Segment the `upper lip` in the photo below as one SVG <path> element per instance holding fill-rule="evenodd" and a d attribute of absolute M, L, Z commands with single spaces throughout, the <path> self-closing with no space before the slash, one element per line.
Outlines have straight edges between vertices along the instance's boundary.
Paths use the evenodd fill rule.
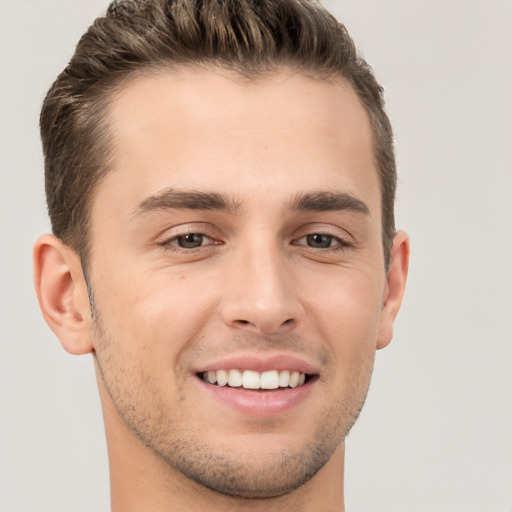
<path fill-rule="evenodd" d="M 318 369 L 312 364 L 298 356 L 287 354 L 261 355 L 262 354 L 237 354 L 206 363 L 204 366 L 198 367 L 196 373 L 211 371 L 235 369 L 263 372 L 273 370 L 289 370 L 311 375 L 319 373 Z"/>

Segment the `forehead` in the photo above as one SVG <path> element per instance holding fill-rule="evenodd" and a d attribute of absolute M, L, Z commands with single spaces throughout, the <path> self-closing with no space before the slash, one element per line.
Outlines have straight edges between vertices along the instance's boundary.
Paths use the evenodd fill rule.
<path fill-rule="evenodd" d="M 372 195 L 379 202 L 378 182 L 373 153 L 372 136 L 368 116 L 352 87 L 345 80 L 327 81 L 284 69 L 263 78 L 248 80 L 228 71 L 188 70 L 162 70 L 147 76 L 137 77 L 120 89 L 112 99 L 108 115 L 114 144 L 114 167 L 100 187 L 98 194 L 127 194 L 126 200 L 137 205 L 143 197 L 168 188 L 223 191 L 240 199 L 254 197 L 254 191 L 269 200 L 280 193 L 290 195 L 295 188 L 312 189 L 340 189 L 359 195 Z"/>

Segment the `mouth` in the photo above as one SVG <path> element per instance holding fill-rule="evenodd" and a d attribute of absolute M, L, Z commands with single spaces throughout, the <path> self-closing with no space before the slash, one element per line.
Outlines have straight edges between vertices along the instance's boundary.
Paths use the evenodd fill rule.
<path fill-rule="evenodd" d="M 268 391 L 300 388 L 318 377 L 317 375 L 304 373 L 297 370 L 280 370 L 274 369 L 261 372 L 247 369 L 222 369 L 216 370 L 205 371 L 197 373 L 197 377 L 204 381 L 204 382 L 213 386 L 231 388 L 238 388 L 255 391 Z"/>
<path fill-rule="evenodd" d="M 303 358 L 290 354 L 278 353 L 261 355 L 245 353 L 226 357 L 220 360 L 207 362 L 201 367 L 195 369 L 194 376 L 200 390 L 205 393 L 208 401 L 212 400 L 221 407 L 225 405 L 245 417 L 252 416 L 266 417 L 301 411 L 301 404 L 307 403 L 310 397 L 315 395 L 316 384 L 320 379 L 319 367 Z"/>

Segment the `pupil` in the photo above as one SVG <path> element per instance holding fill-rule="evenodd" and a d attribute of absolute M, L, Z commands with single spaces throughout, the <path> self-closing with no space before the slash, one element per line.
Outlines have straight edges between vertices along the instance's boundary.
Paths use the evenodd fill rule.
<path fill-rule="evenodd" d="M 178 237 L 178 243 L 180 247 L 187 248 L 195 248 L 201 246 L 203 238 L 203 235 L 194 233 Z"/>
<path fill-rule="evenodd" d="M 314 234 L 312 235 L 308 235 L 307 240 L 308 244 L 313 247 L 320 248 L 326 248 L 330 247 L 332 241 L 332 237 L 328 235 L 318 234 Z"/>

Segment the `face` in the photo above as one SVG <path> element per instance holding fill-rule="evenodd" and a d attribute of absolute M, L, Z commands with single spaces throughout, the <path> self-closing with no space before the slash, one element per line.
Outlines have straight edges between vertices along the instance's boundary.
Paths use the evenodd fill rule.
<path fill-rule="evenodd" d="M 383 321 L 382 309 L 386 291 L 378 177 L 374 162 L 369 120 L 354 91 L 345 82 L 329 83 L 285 70 L 250 84 L 228 74 L 211 71 L 170 71 L 134 80 L 115 96 L 109 113 L 114 141 L 114 167 L 99 185 L 91 208 L 92 246 L 89 273 L 94 302 L 92 335 L 99 377 L 108 394 L 102 404 L 117 414 L 139 441 L 174 469 L 199 483 L 223 493 L 247 497 L 271 497 L 293 490 L 313 476 L 331 457 L 355 421 L 365 399 Z"/>

